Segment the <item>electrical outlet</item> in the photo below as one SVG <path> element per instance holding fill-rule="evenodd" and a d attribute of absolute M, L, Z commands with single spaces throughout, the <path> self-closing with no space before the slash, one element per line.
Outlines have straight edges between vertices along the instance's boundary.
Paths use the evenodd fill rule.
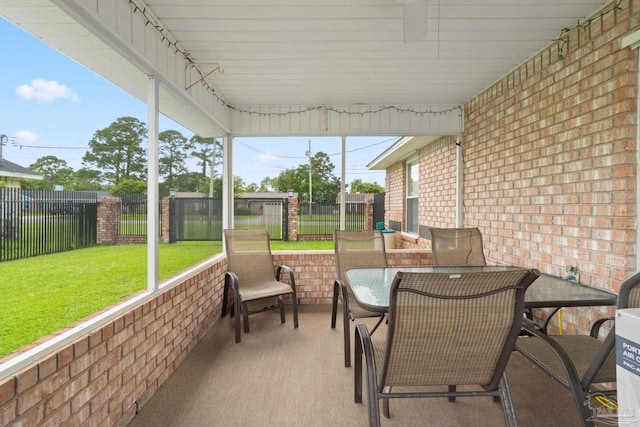
<path fill-rule="evenodd" d="M 566 265 L 565 268 L 565 280 L 572 282 L 579 283 L 579 274 L 577 268 L 577 266 L 573 265 Z"/>

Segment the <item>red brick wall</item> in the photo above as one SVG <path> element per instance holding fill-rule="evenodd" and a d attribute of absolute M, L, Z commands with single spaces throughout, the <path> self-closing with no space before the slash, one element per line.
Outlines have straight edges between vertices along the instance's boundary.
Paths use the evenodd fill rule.
<path fill-rule="evenodd" d="M 399 163 L 386 170 L 385 186 L 386 190 L 385 199 L 385 226 L 389 228 L 389 221 L 396 221 L 401 222 L 404 230 L 405 226 L 405 217 L 404 215 L 406 206 L 405 201 L 406 175 L 404 163 Z"/>
<path fill-rule="evenodd" d="M 535 56 L 467 104 L 465 110 L 465 223 L 482 229 L 489 258 L 502 263 L 530 266 L 555 275 L 562 275 L 566 264 L 577 265 L 582 283 L 616 290 L 621 282 L 636 268 L 636 169 L 637 51 L 621 47 L 621 37 L 638 28 L 639 1 L 622 1 L 619 9 L 594 20 L 587 28 L 577 28 L 566 34 L 565 59 L 560 59 L 555 44 Z"/>
<path fill-rule="evenodd" d="M 489 262 L 535 267 L 544 272 L 562 277 L 566 265 L 577 265 L 582 283 L 617 291 L 622 281 L 638 268 L 636 252 L 637 194 L 637 50 L 621 47 L 621 37 L 640 29 L 640 0 L 622 0 L 618 9 L 595 18 L 585 27 L 574 28 L 565 34 L 564 58 L 558 57 L 558 45 L 554 43 L 534 56 L 466 104 L 463 143 L 464 173 L 464 226 L 479 226 L 483 234 L 486 254 Z M 450 135 L 420 150 L 420 225 L 455 225 L 455 138 Z M 404 164 L 399 163 L 387 169 L 387 205 L 389 219 L 404 218 Z M 565 329 L 587 331 L 590 322 L 601 314 L 596 309 L 564 310 Z M 400 247 L 422 247 L 424 238 L 415 243 L 405 239 Z"/>
<path fill-rule="evenodd" d="M 445 136 L 430 144 L 420 151 L 419 175 L 429 185 L 420 185 L 419 210 L 419 224 L 436 227 L 455 227 L 456 191 L 456 136 Z"/>
<path fill-rule="evenodd" d="M 13 375 L 0 380 L 0 425 L 39 425 L 56 427 L 62 425 L 126 425 L 177 367 L 219 317 L 221 308 L 226 259 L 220 257 L 148 301 L 135 307 L 106 324 L 92 330 L 88 329 L 86 335 L 56 351 Z M 286 264 L 294 270 L 300 304 L 331 304 L 335 274 L 335 257 L 332 251 L 314 252 L 274 252 L 274 265 Z M 423 251 L 389 251 L 389 265 L 432 265 L 430 253 Z"/>
<path fill-rule="evenodd" d="M 137 410 L 173 372 L 219 316 L 222 298 L 222 283 L 226 267 L 226 259 L 213 263 L 137 307 L 94 330 L 88 330 L 85 336 L 45 357 L 12 376 L 0 380 L 0 425 L 50 426 L 71 425 L 126 425 L 135 414 Z"/>

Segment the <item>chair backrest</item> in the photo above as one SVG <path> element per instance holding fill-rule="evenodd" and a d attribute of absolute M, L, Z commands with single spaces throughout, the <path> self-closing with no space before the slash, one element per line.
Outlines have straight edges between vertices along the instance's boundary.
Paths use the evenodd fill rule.
<path fill-rule="evenodd" d="M 335 249 L 337 274 L 338 278 L 346 283 L 345 272 L 350 269 L 359 268 L 387 267 L 387 261 L 383 235 L 380 230 L 358 230 L 354 231 L 334 230 L 334 243 Z"/>
<path fill-rule="evenodd" d="M 526 288 L 540 275 L 536 270 L 516 269 L 512 270 L 453 274 L 449 273 L 397 273 L 391 288 L 389 312 L 389 321 L 384 359 L 378 374 L 380 391 L 386 386 L 481 385 L 488 389 L 496 390 L 521 328 L 524 309 L 524 299 Z"/>
<path fill-rule="evenodd" d="M 266 279 L 272 279 L 276 276 L 270 247 L 270 240 L 268 231 L 262 227 L 258 229 L 225 229 L 224 232 L 228 267 L 228 271 L 231 271 L 237 275 L 241 284 L 249 284 L 258 282 L 262 282 Z"/>
<path fill-rule="evenodd" d="M 432 250 L 434 265 L 439 266 L 481 266 L 486 265 L 486 261 L 483 248 L 482 234 L 478 228 L 430 228 Z"/>
<path fill-rule="evenodd" d="M 583 388 L 587 388 L 593 383 L 598 383 L 603 382 L 600 378 L 615 378 L 615 363 L 606 364 L 606 359 L 612 357 L 615 350 L 615 324 L 606 336 L 602 345 L 592 361 L 581 380 Z M 617 307 L 618 309 L 633 308 L 640 308 L 640 273 L 636 273 L 624 281 L 619 289 Z"/>

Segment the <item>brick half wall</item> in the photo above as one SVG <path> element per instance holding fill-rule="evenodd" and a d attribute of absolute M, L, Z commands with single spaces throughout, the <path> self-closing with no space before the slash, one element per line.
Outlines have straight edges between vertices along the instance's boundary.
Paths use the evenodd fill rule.
<path fill-rule="evenodd" d="M 162 286 L 160 292 L 103 325 L 87 329 L 86 335 L 54 351 L 14 374 L 0 379 L 0 425 L 50 426 L 71 425 L 99 425 L 126 426 L 139 410 L 174 371 L 220 317 L 226 261 L 224 256 L 219 255 Z M 330 304 L 335 276 L 335 257 L 333 251 L 274 252 L 274 265 L 285 264 L 291 267 L 295 273 L 299 302 L 303 304 Z M 389 266 L 409 266 L 432 265 L 430 252 L 390 250 L 388 256 Z"/>

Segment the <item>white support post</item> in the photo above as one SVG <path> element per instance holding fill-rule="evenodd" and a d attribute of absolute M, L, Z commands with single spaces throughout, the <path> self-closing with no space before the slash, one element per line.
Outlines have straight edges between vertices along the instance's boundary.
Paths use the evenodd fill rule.
<path fill-rule="evenodd" d="M 346 137 L 343 134 L 341 144 L 341 185 L 340 192 L 341 196 L 340 201 L 340 230 L 345 230 L 346 228 L 346 168 Z"/>
<path fill-rule="evenodd" d="M 464 165 L 463 152 L 462 139 L 459 134 L 456 139 L 456 209 L 456 227 L 464 227 L 464 197 L 463 193 L 464 171 Z"/>
<path fill-rule="evenodd" d="M 233 214 L 234 190 L 233 167 L 232 163 L 233 159 L 233 138 L 229 135 L 225 135 L 223 139 L 223 161 L 222 184 L 223 224 L 223 229 L 229 229 L 234 227 Z"/>
<path fill-rule="evenodd" d="M 152 292 L 158 289 L 159 285 L 158 273 L 159 271 L 159 234 L 158 230 L 159 218 L 159 144 L 158 140 L 159 126 L 159 86 L 155 76 L 149 76 L 147 100 L 148 110 L 148 168 L 147 191 L 147 289 Z"/>

